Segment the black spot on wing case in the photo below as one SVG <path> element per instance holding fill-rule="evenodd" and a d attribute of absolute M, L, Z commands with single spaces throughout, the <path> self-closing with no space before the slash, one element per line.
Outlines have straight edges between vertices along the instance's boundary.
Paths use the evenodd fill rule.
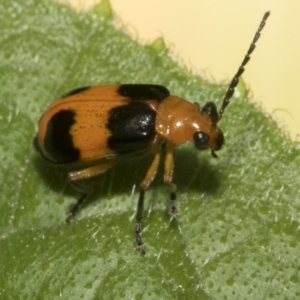
<path fill-rule="evenodd" d="M 129 102 L 128 104 L 116 107 L 110 110 L 107 128 L 111 131 L 111 136 L 108 140 L 108 147 L 122 156 L 135 156 L 143 153 L 149 151 L 149 147 L 153 141 L 156 135 L 155 128 L 155 123 L 156 113 L 146 102 Z"/>
<path fill-rule="evenodd" d="M 139 101 L 156 100 L 160 102 L 167 97 L 171 95 L 170 94 L 169 90 L 165 87 L 160 85 L 140 84 L 121 84 L 118 90 L 118 93 L 123 96 L 132 98 L 130 100 Z"/>
<path fill-rule="evenodd" d="M 45 149 L 47 153 L 48 157 L 46 159 L 52 162 L 57 163 L 70 163 L 78 161 L 80 154 L 80 150 L 74 147 L 74 146 L 72 137 L 70 133 L 70 129 L 75 122 L 75 112 L 71 110 L 61 110 L 52 116 L 48 124 L 46 134 L 44 139 Z"/>

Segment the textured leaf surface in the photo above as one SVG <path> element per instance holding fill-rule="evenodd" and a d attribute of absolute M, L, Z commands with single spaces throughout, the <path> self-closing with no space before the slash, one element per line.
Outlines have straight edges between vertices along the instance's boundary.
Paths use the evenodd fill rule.
<path fill-rule="evenodd" d="M 172 93 L 200 104 L 213 100 L 220 104 L 225 87 L 210 84 L 177 65 L 171 59 L 161 39 L 148 46 L 142 46 L 114 27 L 108 4 L 104 3 L 88 14 L 77 14 L 66 7 L 44 0 L 0 2 L 0 121 L 1 135 L 0 152 L 1 162 L 0 183 L 1 187 L 0 204 L 0 299 L 295 299 L 300 298 L 299 277 L 300 266 L 299 225 L 300 216 L 299 183 L 300 148 L 283 135 L 274 122 L 247 101 L 247 93 L 244 89 L 233 99 L 220 125 L 226 135 L 226 145 L 216 161 L 207 153 L 198 153 L 191 144 L 177 149 L 175 159 L 176 166 L 174 180 L 178 188 L 178 206 L 180 210 L 180 220 L 170 223 L 167 212 L 169 191 L 163 186 L 161 170 L 146 196 L 143 236 L 146 242 L 147 254 L 144 258 L 134 247 L 134 216 L 137 198 L 137 188 L 151 160 L 151 156 L 142 161 L 119 165 L 102 176 L 90 181 L 96 190 L 72 224 L 66 225 L 63 221 L 79 194 L 66 185 L 67 170 L 53 166 L 42 160 L 32 147 L 32 138 L 40 115 L 55 98 L 76 87 L 102 83 L 157 83 L 167 86 Z"/>

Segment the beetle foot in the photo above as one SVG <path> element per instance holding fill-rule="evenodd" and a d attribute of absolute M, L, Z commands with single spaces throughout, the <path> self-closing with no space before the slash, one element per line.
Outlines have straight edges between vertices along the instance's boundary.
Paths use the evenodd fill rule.
<path fill-rule="evenodd" d="M 146 253 L 144 246 L 144 244 L 143 240 L 141 236 L 141 223 L 138 223 L 136 224 L 135 233 L 136 244 L 137 250 L 138 248 L 143 255 Z"/>
<path fill-rule="evenodd" d="M 73 218 L 74 218 L 76 214 L 75 214 L 72 210 L 66 218 L 65 221 L 66 223 L 70 223 Z"/>
<path fill-rule="evenodd" d="M 178 210 L 176 206 L 175 202 L 172 202 L 170 206 L 169 213 L 171 216 L 171 220 L 177 219 L 177 216 Z"/>

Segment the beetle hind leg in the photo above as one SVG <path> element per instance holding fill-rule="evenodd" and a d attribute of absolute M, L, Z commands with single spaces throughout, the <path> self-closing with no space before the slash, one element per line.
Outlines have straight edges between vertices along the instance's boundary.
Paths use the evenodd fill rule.
<path fill-rule="evenodd" d="M 82 193 L 82 194 L 73 207 L 70 211 L 65 221 L 68 223 L 70 222 L 72 218 L 76 215 L 80 207 L 88 196 L 89 195 L 93 193 L 93 188 L 89 186 L 84 185 L 77 182 L 69 182 L 72 187 Z"/>
<path fill-rule="evenodd" d="M 105 163 L 90 167 L 84 169 L 79 171 L 70 172 L 68 175 L 68 180 L 71 186 L 77 190 L 82 193 L 82 194 L 73 207 L 70 212 L 67 218 L 66 217 L 66 222 L 69 223 L 74 216 L 75 216 L 78 211 L 80 207 L 89 195 L 93 193 L 93 188 L 82 184 L 77 182 L 77 180 L 85 179 L 88 178 L 101 174 L 105 172 L 112 167 L 115 163 L 116 162 L 112 160 Z"/>

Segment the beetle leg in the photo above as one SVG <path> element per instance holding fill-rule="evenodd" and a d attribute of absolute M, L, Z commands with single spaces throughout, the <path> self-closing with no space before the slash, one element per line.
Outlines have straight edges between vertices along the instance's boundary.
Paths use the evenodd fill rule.
<path fill-rule="evenodd" d="M 113 166 L 116 162 L 117 161 L 112 160 L 95 166 L 94 166 L 86 168 L 82 170 L 70 172 L 68 175 L 68 181 L 70 182 L 88 178 L 96 176 L 101 174 L 105 172 Z"/>
<path fill-rule="evenodd" d="M 79 183 L 70 181 L 69 184 L 74 188 L 80 192 L 82 193 L 82 194 L 70 211 L 65 221 L 66 221 L 68 224 L 71 220 L 76 214 L 79 208 L 85 200 L 87 197 L 89 195 L 93 193 L 93 188 Z"/>
<path fill-rule="evenodd" d="M 160 150 L 156 152 L 152 163 L 146 174 L 146 175 L 140 186 L 140 188 L 141 188 L 137 206 L 136 220 L 135 233 L 136 244 L 137 248 L 139 248 L 142 254 L 145 254 L 144 244 L 143 240 L 141 236 L 142 226 L 142 219 L 143 215 L 144 199 L 145 191 L 153 180 L 154 179 L 157 172 L 158 167 L 160 158 Z"/>
<path fill-rule="evenodd" d="M 176 202 L 176 185 L 172 183 L 174 168 L 174 164 L 173 151 L 174 145 L 168 143 L 166 152 L 165 161 L 164 181 L 170 188 L 171 193 L 170 194 L 170 200 L 171 200 L 169 212 L 171 214 L 171 218 L 174 219 L 176 218 L 178 210 L 177 211 Z"/>
<path fill-rule="evenodd" d="M 177 189 L 175 184 L 170 184 L 170 191 L 171 189 L 170 195 L 170 199 L 171 201 L 169 211 L 172 220 L 177 218 L 177 214 L 178 210 L 176 204 L 176 189 Z"/>
<path fill-rule="evenodd" d="M 70 172 L 68 175 L 68 180 L 71 186 L 77 190 L 82 193 L 82 194 L 73 207 L 70 212 L 67 218 L 66 217 L 66 221 L 68 224 L 71 220 L 76 214 L 79 208 L 83 203 L 87 197 L 88 195 L 92 194 L 93 190 L 93 188 L 82 184 L 77 182 L 77 180 L 89 178 L 103 173 L 105 172 L 115 164 L 115 161 L 109 161 L 109 162 L 94 166 L 78 171 Z"/>
<path fill-rule="evenodd" d="M 144 199 L 145 190 L 141 189 L 138 201 L 136 217 L 135 236 L 136 241 L 136 245 L 139 250 L 140 248 L 141 253 L 144 254 L 145 254 L 144 243 L 141 236 L 142 226 L 141 224 L 142 220 L 143 213 Z"/>

